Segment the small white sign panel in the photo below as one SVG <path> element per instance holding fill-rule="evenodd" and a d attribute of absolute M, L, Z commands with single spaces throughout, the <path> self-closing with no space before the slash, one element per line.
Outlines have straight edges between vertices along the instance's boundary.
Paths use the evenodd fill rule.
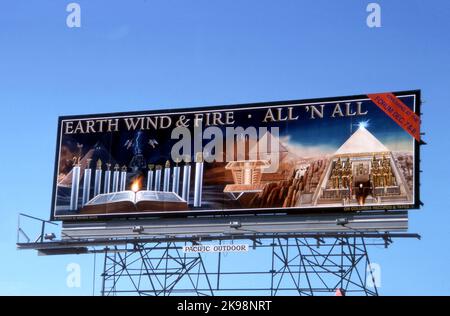
<path fill-rule="evenodd" d="M 208 253 L 229 252 L 248 252 L 249 250 L 249 245 L 247 244 L 229 244 L 227 245 L 201 245 L 183 246 L 183 252 L 186 253 Z"/>

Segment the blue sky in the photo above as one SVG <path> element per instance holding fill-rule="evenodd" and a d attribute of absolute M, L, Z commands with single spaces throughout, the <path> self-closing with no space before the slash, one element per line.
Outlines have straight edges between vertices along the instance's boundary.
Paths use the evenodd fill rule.
<path fill-rule="evenodd" d="M 382 266 L 382 294 L 450 294 L 449 249 L 450 227 L 448 178 L 450 174 L 446 161 L 450 152 L 448 131 L 450 54 L 450 3 L 446 1 L 378 1 L 382 8 L 382 28 L 371 29 L 366 26 L 366 7 L 369 1 L 271 1 L 265 0 L 231 1 L 151 1 L 78 1 L 82 9 L 82 28 L 67 29 L 65 8 L 69 1 L 33 0 L 2 1 L 0 16 L 0 137 L 1 143 L 0 168 L 0 247 L 2 255 L 0 262 L 0 294 L 89 295 L 92 291 L 92 256 L 38 257 L 35 252 L 18 252 L 15 248 L 17 213 L 23 212 L 46 219 L 50 212 L 57 116 L 62 115 L 124 111 L 309 98 L 416 89 L 423 89 L 423 129 L 428 146 L 423 147 L 421 191 L 424 208 L 410 214 L 410 231 L 420 233 L 423 240 L 396 240 L 390 249 L 372 248 L 371 259 Z M 66 287 L 66 265 L 73 261 L 82 266 L 82 288 L 73 289 Z"/>

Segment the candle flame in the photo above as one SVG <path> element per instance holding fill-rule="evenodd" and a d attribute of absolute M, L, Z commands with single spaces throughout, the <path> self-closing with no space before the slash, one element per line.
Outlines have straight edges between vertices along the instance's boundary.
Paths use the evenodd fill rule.
<path fill-rule="evenodd" d="M 131 186 L 131 190 L 135 193 L 141 190 L 142 184 L 142 179 L 143 178 L 139 177 L 137 178 L 132 182 Z"/>

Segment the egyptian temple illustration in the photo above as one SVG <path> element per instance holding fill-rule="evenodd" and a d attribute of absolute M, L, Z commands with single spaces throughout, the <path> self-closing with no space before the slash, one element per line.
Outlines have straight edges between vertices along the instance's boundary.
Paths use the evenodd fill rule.
<path fill-rule="evenodd" d="M 328 161 L 328 166 L 325 171 L 314 200 L 314 204 L 330 204 L 337 203 L 365 205 L 365 204 L 390 203 L 394 203 L 398 201 L 408 201 L 412 200 L 412 195 L 401 172 L 398 169 L 393 153 L 376 138 L 364 127 L 360 127 L 335 153 Z"/>
<path fill-rule="evenodd" d="M 234 183 L 226 186 L 224 192 L 228 193 L 234 198 L 248 201 L 247 206 L 291 207 L 314 206 L 332 207 L 392 204 L 411 202 L 413 198 L 412 189 L 412 155 L 407 153 L 394 154 L 363 126 L 360 126 L 340 148 L 332 155 L 303 159 L 292 154 L 286 145 L 279 143 L 281 161 L 276 173 L 263 173 L 268 168 L 269 160 L 257 160 L 235 161 L 227 163 L 226 168 L 232 172 Z M 250 199 L 244 199 L 244 195 L 251 195 Z M 268 134 L 272 141 L 276 141 L 273 136 Z"/>

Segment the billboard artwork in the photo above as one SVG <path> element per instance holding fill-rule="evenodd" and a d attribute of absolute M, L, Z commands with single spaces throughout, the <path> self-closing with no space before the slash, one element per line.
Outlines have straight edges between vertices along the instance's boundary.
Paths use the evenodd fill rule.
<path fill-rule="evenodd" d="M 276 213 L 306 213 L 404 209 L 419 208 L 418 190 L 420 125 L 420 90 L 344 97 L 169 110 L 61 117 L 59 121 L 52 208 L 52 219 L 61 220 L 92 219 L 108 217 L 138 218 L 147 216 Z"/>

